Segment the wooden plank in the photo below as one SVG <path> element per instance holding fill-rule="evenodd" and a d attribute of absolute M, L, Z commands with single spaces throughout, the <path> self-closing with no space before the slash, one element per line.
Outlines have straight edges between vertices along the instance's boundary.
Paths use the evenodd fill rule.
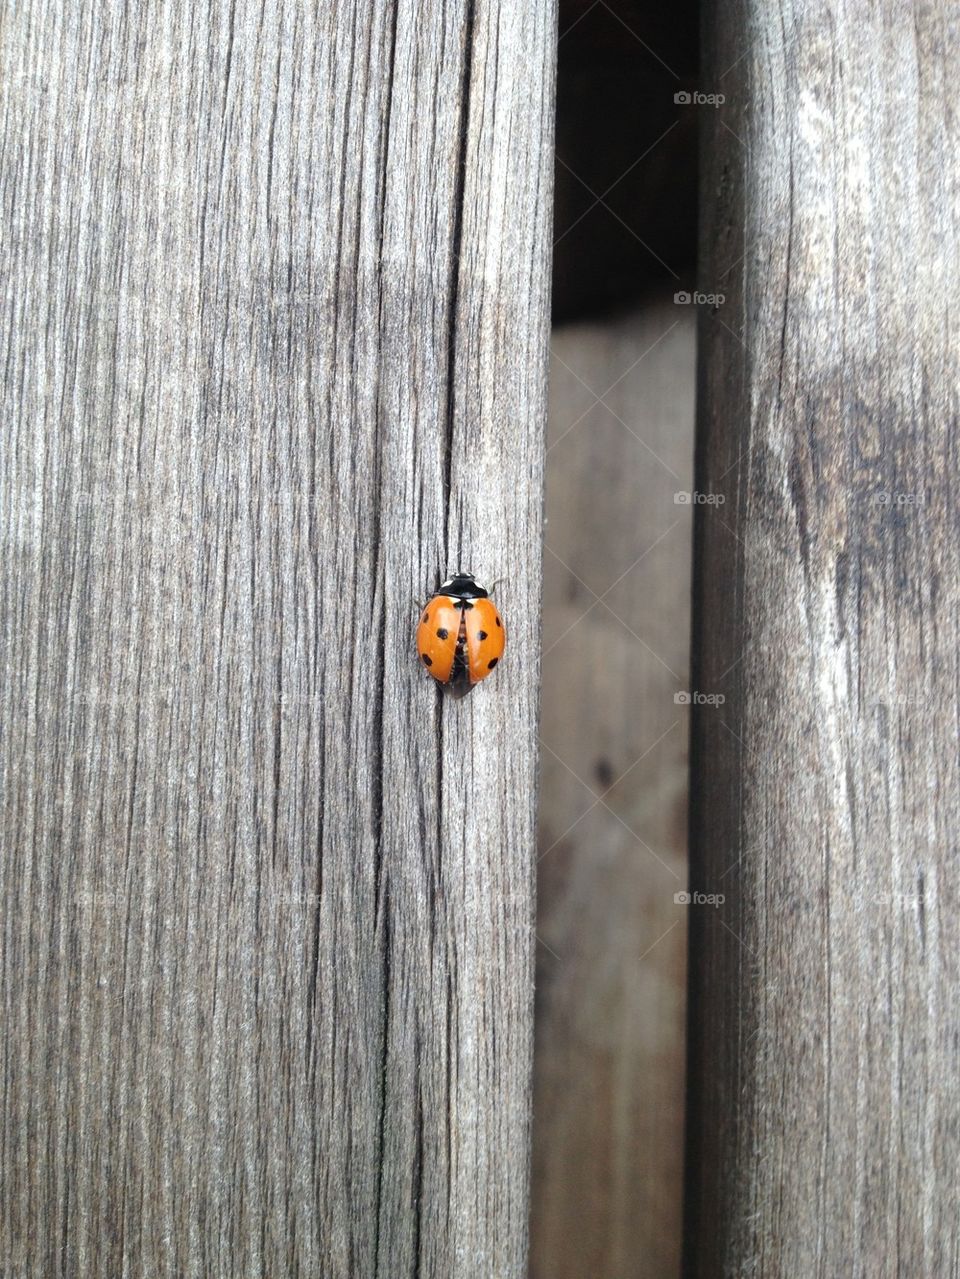
<path fill-rule="evenodd" d="M 958 810 L 957 700 L 960 623 L 956 521 L 959 363 L 948 284 L 957 274 L 958 125 L 949 103 L 960 64 L 960 24 L 943 6 L 814 4 L 777 10 L 749 1 L 721 4 L 709 22 L 705 92 L 723 86 L 728 105 L 703 117 L 703 289 L 713 290 L 722 277 L 728 303 L 702 323 L 698 488 L 727 496 L 724 508 L 702 507 L 697 528 L 694 667 L 697 687 L 727 693 L 724 708 L 699 708 L 693 726 L 692 878 L 695 888 L 726 892 L 724 910 L 693 914 L 691 948 L 688 1270 L 691 1275 L 948 1275 L 960 1266 L 957 1183 L 960 915 L 956 877 Z"/>
<path fill-rule="evenodd" d="M 540 844 L 538 879 L 538 983 L 533 1162 L 531 1275 L 536 1279 L 677 1275 L 680 1262 L 686 943 L 686 911 L 673 897 L 686 886 L 687 708 L 673 699 L 687 684 L 691 507 L 674 499 L 691 488 L 695 369 L 693 308 L 673 305 L 672 292 L 630 315 L 554 330 L 548 439 Z"/>
<path fill-rule="evenodd" d="M 3 1083 L 0 1219 L 5 1274 L 519 1276 L 525 1272 L 532 1019 L 534 818 L 554 28 L 552 2 L 261 4 L 55 7 L 27 0 L 4 25 L 0 179 L 5 223 L 3 535 L 4 558 Z M 502 670 L 464 703 L 443 702 L 411 649 L 418 602 L 443 573 L 461 566 L 496 579 L 511 642 Z"/>

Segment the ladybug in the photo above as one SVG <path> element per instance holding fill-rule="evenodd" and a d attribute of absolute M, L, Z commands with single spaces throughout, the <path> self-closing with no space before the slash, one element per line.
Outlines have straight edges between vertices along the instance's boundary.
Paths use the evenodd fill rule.
<path fill-rule="evenodd" d="M 459 572 L 441 586 L 424 608 L 420 616 L 416 637 L 417 649 L 421 662 L 435 679 L 445 686 L 453 696 L 462 697 L 495 669 L 503 654 L 506 637 L 501 617 L 486 588 L 478 584 L 471 573 Z"/>

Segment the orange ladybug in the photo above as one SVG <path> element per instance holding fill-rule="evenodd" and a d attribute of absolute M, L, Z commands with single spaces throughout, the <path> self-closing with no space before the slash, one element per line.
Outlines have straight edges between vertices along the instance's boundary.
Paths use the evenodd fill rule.
<path fill-rule="evenodd" d="M 444 583 L 422 611 L 417 629 L 416 642 L 420 660 L 434 678 L 442 684 L 456 697 L 462 697 L 495 669 L 503 654 L 506 637 L 501 617 L 486 588 L 478 584 L 471 573 L 460 572 Z"/>

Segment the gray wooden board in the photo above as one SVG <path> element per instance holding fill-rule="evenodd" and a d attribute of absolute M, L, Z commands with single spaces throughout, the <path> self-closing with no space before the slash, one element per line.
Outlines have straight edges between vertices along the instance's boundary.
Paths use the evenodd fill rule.
<path fill-rule="evenodd" d="M 960 140 L 954 103 L 960 59 L 960 14 L 945 5 L 724 3 L 708 16 L 704 92 L 724 91 L 724 108 L 704 111 L 702 289 L 727 293 L 726 305 L 703 317 L 697 487 L 727 499 L 698 513 L 694 657 L 695 683 L 728 699 L 693 714 L 692 884 L 727 896 L 725 908 L 692 916 L 687 1270 L 692 1275 L 946 1276 L 960 1274 L 960 895 L 957 882 L 960 547 L 957 516 L 960 361 L 952 286 L 959 267 L 957 213 Z"/>
<path fill-rule="evenodd" d="M 11 1275 L 521 1276 L 525 1270 L 532 1017 L 534 817 L 554 39 L 553 4 L 340 2 L 316 7 L 277 3 L 49 6 L 29 0 L 7 15 L 2 40 L 3 432 L 3 1102 L 0 1126 L 0 1270 Z M 463 703 L 444 702 L 412 651 L 417 604 L 443 573 L 461 566 L 495 579 L 511 642 L 501 670 Z"/>
<path fill-rule="evenodd" d="M 624 317 L 559 328 L 553 335 L 547 474 L 541 796 L 538 884 L 537 1020 L 531 1271 L 533 1279 L 666 1279 L 679 1273 L 683 1136 L 683 1075 L 687 908 L 674 899 L 686 886 L 687 707 L 674 700 L 688 685 L 691 506 L 677 499 L 691 489 L 695 376 L 693 307 L 673 305 L 672 291 Z"/>

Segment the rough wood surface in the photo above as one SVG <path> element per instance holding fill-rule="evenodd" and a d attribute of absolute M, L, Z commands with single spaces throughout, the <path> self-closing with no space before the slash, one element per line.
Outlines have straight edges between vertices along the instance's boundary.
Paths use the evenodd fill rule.
<path fill-rule="evenodd" d="M 956 213 L 960 143 L 954 100 L 960 57 L 957 12 L 941 5 L 769 5 L 749 0 L 721 4 L 709 19 L 704 90 L 728 95 L 724 109 L 704 112 L 702 289 L 724 288 L 728 303 L 702 323 L 698 489 L 726 494 L 724 508 L 702 507 L 697 530 L 694 667 L 697 688 L 726 693 L 725 706 L 698 708 L 693 727 L 692 887 L 726 893 L 725 908 L 692 914 L 691 946 L 688 1271 L 695 1276 L 947 1276 L 960 1268 L 957 1165 L 960 1161 L 960 900 L 956 870 L 960 811 L 957 738 L 960 627 L 957 515 L 960 361 L 952 289 L 960 264 Z"/>
<path fill-rule="evenodd" d="M 687 707 L 674 700 L 687 684 L 691 507 L 674 499 L 691 488 L 694 411 L 694 308 L 674 305 L 671 296 L 614 319 L 554 330 L 548 434 L 538 906 L 537 996 L 531 1244 L 531 1279 L 674 1279 L 680 1266 L 687 909 L 674 898 L 686 886 Z"/>
<path fill-rule="evenodd" d="M 0 1134 L 0 1270 L 11 1275 L 520 1276 L 525 1271 L 532 1018 L 534 819 L 554 29 L 552 2 L 262 4 L 53 7 L 30 0 L 7 15 L 2 40 L 3 448 L 3 1101 Z M 462 566 L 499 585 L 511 646 L 499 673 L 460 705 L 443 701 L 411 651 L 417 604 L 440 575 Z"/>

